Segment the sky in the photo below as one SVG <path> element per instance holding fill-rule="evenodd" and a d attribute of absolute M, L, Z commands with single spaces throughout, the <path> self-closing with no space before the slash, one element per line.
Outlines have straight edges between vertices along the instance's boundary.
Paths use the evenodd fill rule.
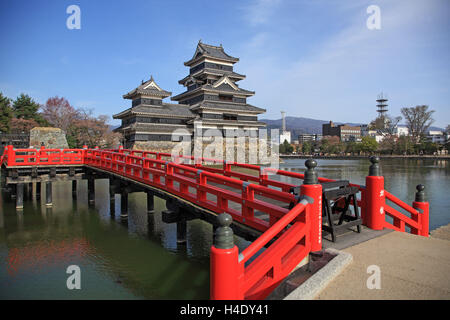
<path fill-rule="evenodd" d="M 199 40 L 205 43 L 223 46 L 227 53 L 241 60 L 234 66 L 234 71 L 248 76 L 237 84 L 242 88 L 256 92 L 255 96 L 248 99 L 248 103 L 268 110 L 259 118 L 279 119 L 282 109 L 289 116 L 303 117 L 340 122 L 367 123 L 377 117 L 375 100 L 381 91 L 389 98 L 389 114 L 394 117 L 401 115 L 400 108 L 426 104 L 434 111 L 434 126 L 444 127 L 450 123 L 450 1 L 446 0 L 231 0 L 223 1 L 207 0 L 178 1 L 122 0 L 109 1 L 95 0 L 72 1 L 58 0 L 0 0 L 0 92 L 13 99 L 21 93 L 26 93 L 42 104 L 51 96 L 65 97 L 73 106 L 91 109 L 97 114 L 113 115 L 131 106 L 131 101 L 122 99 L 122 95 L 130 91 L 152 75 L 159 86 L 175 95 L 185 91 L 178 81 L 186 76 L 190 70 L 182 63 L 192 58 Z M 65 11 L 72 4 L 80 7 L 80 29 L 69 29 L 66 23 L 71 14 Z M 372 5 L 379 7 L 379 29 L 368 29 L 367 20 L 373 21 L 373 11 L 367 9 Z M 117 120 L 111 120 L 111 124 L 118 124 Z"/>

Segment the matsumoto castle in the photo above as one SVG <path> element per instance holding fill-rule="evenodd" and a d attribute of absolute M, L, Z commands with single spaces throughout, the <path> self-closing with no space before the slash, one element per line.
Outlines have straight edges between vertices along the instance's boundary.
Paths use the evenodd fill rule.
<path fill-rule="evenodd" d="M 234 72 L 233 66 L 240 60 L 227 54 L 222 46 L 216 46 L 205 44 L 199 41 L 193 57 L 183 64 L 189 68 L 189 74 L 177 82 L 186 87 L 186 91 L 174 96 L 160 87 L 153 77 L 142 83 L 135 89 L 125 94 L 122 98 L 131 100 L 131 107 L 113 116 L 114 119 L 122 119 L 122 125 L 114 130 L 123 134 L 125 148 L 170 152 L 171 147 L 180 140 L 180 136 L 172 135 L 175 130 L 180 129 L 194 139 L 194 131 L 198 134 L 203 133 L 209 129 L 215 129 L 223 135 L 229 137 L 233 132 L 240 133 L 244 132 L 246 136 L 256 136 L 259 128 L 266 127 L 265 123 L 258 121 L 258 115 L 263 113 L 267 110 L 246 103 L 248 98 L 253 96 L 256 92 L 243 89 L 238 86 L 237 82 L 244 79 L 245 75 Z M 178 103 L 169 103 L 162 101 L 169 97 Z"/>

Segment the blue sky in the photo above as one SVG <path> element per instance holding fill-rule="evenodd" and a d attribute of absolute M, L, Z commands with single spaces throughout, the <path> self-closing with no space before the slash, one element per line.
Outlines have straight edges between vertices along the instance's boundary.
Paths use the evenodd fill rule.
<path fill-rule="evenodd" d="M 199 39 L 203 42 L 217 45 L 222 44 L 229 54 L 240 58 L 234 70 L 248 76 L 238 84 L 243 88 L 256 91 L 256 95 L 247 101 L 252 104 L 267 109 L 266 118 L 278 119 L 282 109 L 289 115 L 341 122 L 368 122 L 376 117 L 375 99 L 382 90 L 389 98 L 389 114 L 399 116 L 401 108 L 424 104 L 435 110 L 435 126 L 445 127 L 450 121 L 450 0 L 340 0 L 160 1 L 130 0 L 126 1 L 0 0 L 0 91 L 12 99 L 24 91 L 42 104 L 51 96 L 64 96 L 76 107 L 92 108 L 96 114 L 115 114 L 130 106 L 131 102 L 121 97 L 152 75 L 160 86 L 176 95 L 185 89 L 177 82 L 189 72 L 183 63 L 192 57 Z M 81 30 L 68 30 L 66 8 L 74 3 L 81 8 Z M 379 5 L 381 16 L 381 30 L 368 30 L 366 22 L 370 15 L 365 11 L 369 5 Z"/>

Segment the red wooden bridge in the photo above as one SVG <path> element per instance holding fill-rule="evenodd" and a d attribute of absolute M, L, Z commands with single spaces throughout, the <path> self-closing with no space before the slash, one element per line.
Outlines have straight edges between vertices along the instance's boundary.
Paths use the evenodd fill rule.
<path fill-rule="evenodd" d="M 40 183 L 45 182 L 47 186 L 47 205 L 51 206 L 51 182 L 61 180 L 71 181 L 76 188 L 76 180 L 88 179 L 88 200 L 94 202 L 94 179 L 109 178 L 111 195 L 121 192 L 122 216 L 126 217 L 128 192 L 147 191 L 148 212 L 153 212 L 153 195 L 165 199 L 168 210 L 164 219 L 176 221 L 182 237 L 184 221 L 200 217 L 215 226 L 214 241 L 210 256 L 210 299 L 265 299 L 297 265 L 311 253 L 322 250 L 323 184 L 335 180 L 318 177 L 315 168 L 317 163 L 311 159 L 306 161 L 307 168 L 304 174 L 221 160 L 170 155 L 166 153 L 120 149 L 114 150 L 84 149 L 16 149 L 8 145 L 0 161 L 2 172 L 2 181 L 12 192 L 16 199 L 16 207 L 20 210 L 23 206 L 24 184 Z M 418 185 L 415 201 L 410 205 L 402 201 L 384 189 L 384 177 L 380 175 L 378 157 L 372 157 L 370 167 L 365 186 L 353 184 L 360 192 L 360 197 L 351 201 L 361 212 L 362 223 L 370 229 L 379 230 L 386 228 L 428 237 L 429 204 L 424 199 L 424 186 Z M 253 242 L 245 249 L 240 252 L 233 242 L 233 233 L 251 238 Z M 298 178 L 298 184 L 281 182 L 279 177 L 289 177 L 291 181 Z M 299 193 L 291 192 L 298 186 Z"/>

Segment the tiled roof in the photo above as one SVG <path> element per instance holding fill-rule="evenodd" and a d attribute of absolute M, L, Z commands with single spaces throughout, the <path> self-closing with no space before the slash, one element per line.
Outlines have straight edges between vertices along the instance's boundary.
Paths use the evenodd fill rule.
<path fill-rule="evenodd" d="M 262 113 L 266 111 L 267 110 L 248 104 L 236 104 L 220 103 L 204 101 L 200 103 L 192 106 L 191 105 L 191 110 L 204 109 L 216 109 L 225 110 L 244 111 L 248 111 Z"/>
<path fill-rule="evenodd" d="M 142 84 L 133 90 L 124 95 L 123 96 L 124 99 L 131 99 L 135 96 L 141 94 L 151 96 L 161 97 L 162 98 L 168 97 L 173 93 L 163 90 L 157 85 L 152 76 L 151 76 L 150 80 L 146 81 L 147 82 L 142 82 Z"/>
<path fill-rule="evenodd" d="M 190 110 L 188 105 L 163 103 L 162 105 L 154 106 L 144 105 L 140 105 L 125 110 L 120 113 L 113 115 L 114 119 L 122 118 L 129 114 L 144 114 L 161 116 L 163 115 L 177 117 L 190 118 L 196 115 Z"/>
<path fill-rule="evenodd" d="M 205 44 L 200 41 L 199 42 L 193 58 L 183 64 L 188 65 L 202 57 L 208 57 L 226 61 L 234 63 L 238 61 L 239 61 L 239 59 L 231 56 L 226 53 L 225 52 L 222 46 L 223 45 L 217 46 L 216 46 Z"/>
<path fill-rule="evenodd" d="M 219 76 L 227 75 L 229 78 L 234 79 L 241 80 L 246 78 L 246 76 L 232 71 L 228 71 L 215 69 L 211 68 L 205 68 L 191 75 L 187 75 L 186 77 L 178 81 L 179 84 L 183 84 L 192 76 L 196 78 L 197 78 L 204 74 L 213 74 Z"/>

